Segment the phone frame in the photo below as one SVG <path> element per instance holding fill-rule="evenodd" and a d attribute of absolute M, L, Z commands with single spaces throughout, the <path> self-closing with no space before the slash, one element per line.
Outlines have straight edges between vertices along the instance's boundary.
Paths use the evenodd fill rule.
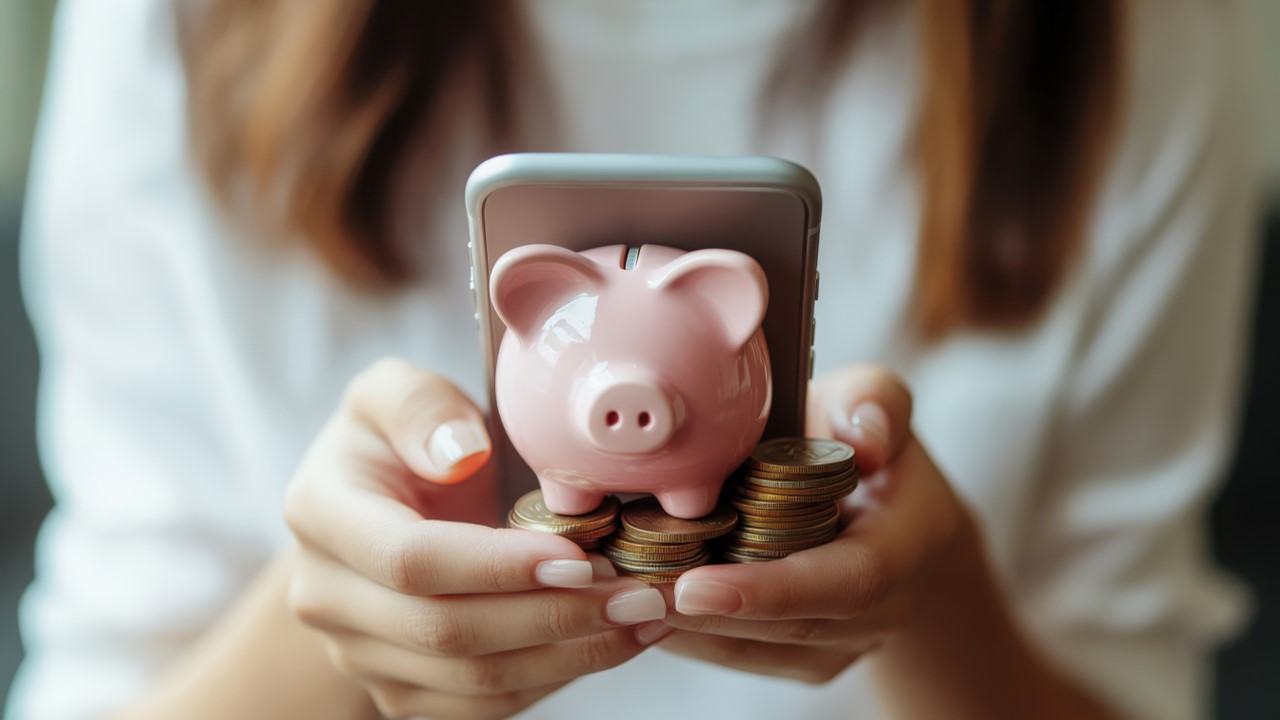
<path fill-rule="evenodd" d="M 813 306 L 818 290 L 817 255 L 821 216 L 821 191 L 816 178 L 804 167 L 782 159 L 759 156 L 704 156 L 562 153 L 521 153 L 496 156 L 478 165 L 466 183 L 465 200 L 470 232 L 471 286 L 475 294 L 475 312 L 484 356 L 491 432 L 500 471 L 505 475 L 512 451 L 496 411 L 494 385 L 496 355 L 506 328 L 491 307 L 488 282 L 493 262 L 487 240 L 489 221 L 486 215 L 491 199 L 504 190 L 536 188 L 603 190 L 687 190 L 715 192 L 782 194 L 774 200 L 788 204 L 791 197 L 798 201 L 804 227 L 795 228 L 796 242 L 802 242 L 799 283 L 799 349 L 808 348 L 808 358 L 798 357 L 784 364 L 778 362 L 780 350 L 769 344 L 772 367 L 794 366 L 794 403 L 784 414 L 778 414 L 777 393 L 765 437 L 803 434 L 808 381 L 813 375 Z M 607 244 L 630 244 L 629 239 L 607 240 L 597 237 L 588 242 L 578 237 L 567 243 L 557 236 L 555 244 L 576 251 Z M 787 313 L 775 308 L 771 277 L 770 311 L 766 313 L 766 328 L 770 322 L 770 312 Z M 725 247 L 755 255 L 750 249 L 721 243 L 704 247 Z M 645 243 L 666 244 L 649 237 Z M 524 488 L 506 489 L 508 495 Z"/>

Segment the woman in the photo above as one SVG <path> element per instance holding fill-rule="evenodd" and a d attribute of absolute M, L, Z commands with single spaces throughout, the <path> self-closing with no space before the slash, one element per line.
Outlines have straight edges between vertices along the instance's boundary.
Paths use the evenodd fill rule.
<path fill-rule="evenodd" d="M 838 716 L 1189 717 L 1206 707 L 1211 649 L 1240 619 L 1239 597 L 1206 563 L 1202 514 L 1228 451 L 1249 278 L 1252 175 L 1230 8 L 1182 2 L 1087 3 L 662 1 L 529 0 L 500 5 L 232 0 L 99 2 L 68 0 L 62 4 L 28 218 L 26 284 L 46 363 L 41 393 L 46 467 L 59 504 L 40 537 L 39 575 L 22 608 L 29 655 L 9 708 L 15 717 L 488 716 Z M 483 527 L 499 516 L 478 399 L 483 385 L 467 289 L 461 181 L 481 158 L 506 149 L 777 154 L 807 164 L 822 182 L 826 199 L 812 431 L 853 442 L 869 478 L 849 502 L 849 525 L 836 543 L 773 564 L 700 568 L 662 591 L 614 576 L 565 540 Z"/>

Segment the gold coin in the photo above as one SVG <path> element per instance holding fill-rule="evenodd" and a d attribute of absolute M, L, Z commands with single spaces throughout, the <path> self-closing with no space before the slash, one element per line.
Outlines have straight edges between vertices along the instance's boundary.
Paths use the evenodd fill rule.
<path fill-rule="evenodd" d="M 628 576 L 646 583 L 653 584 L 667 584 L 676 582 L 683 571 L 672 573 L 648 573 L 630 572 L 622 571 Z"/>
<path fill-rule="evenodd" d="M 704 565 L 710 558 L 710 550 L 704 550 L 696 557 L 684 562 L 676 563 L 646 562 L 614 562 L 615 567 L 635 572 L 659 573 L 681 571 Z"/>
<path fill-rule="evenodd" d="M 751 515 L 740 513 L 739 522 L 735 529 L 748 529 L 752 528 L 785 530 L 787 529 L 812 527 L 829 522 L 834 523 L 838 521 L 840 515 L 837 507 L 833 504 L 812 515 L 775 517 L 767 516 Z"/>
<path fill-rule="evenodd" d="M 789 491 L 783 491 L 763 490 L 747 486 L 740 486 L 734 489 L 735 495 L 742 498 L 767 502 L 779 502 L 813 504 L 832 502 L 849 494 L 855 489 L 857 484 L 856 480 L 852 480 L 841 485 L 825 488 L 821 491 L 807 491 L 802 494 Z"/>
<path fill-rule="evenodd" d="M 629 503 L 622 508 L 621 521 L 628 534 L 638 539 L 666 543 L 683 543 L 706 540 L 722 535 L 732 530 L 737 520 L 737 512 L 720 504 L 709 515 L 696 519 L 682 519 L 667 515 L 655 498 L 644 498 Z"/>
<path fill-rule="evenodd" d="M 695 552 L 703 546 L 703 542 L 675 544 L 663 544 L 647 542 L 638 542 L 627 537 L 623 537 L 621 533 L 614 535 L 609 544 L 621 550 L 632 552 L 640 552 L 663 553 L 675 555 Z"/>
<path fill-rule="evenodd" d="M 762 509 L 748 505 L 741 506 L 737 513 L 740 522 L 755 519 L 780 520 L 802 520 L 808 518 L 820 518 L 818 516 L 838 514 L 840 507 L 835 501 L 824 501 L 822 502 L 807 502 L 790 509 Z M 733 500 L 732 494 L 727 500 Z"/>
<path fill-rule="evenodd" d="M 606 544 L 600 548 L 600 553 L 610 560 L 628 565 L 681 565 L 695 559 L 708 550 L 704 546 L 693 552 L 687 552 L 682 555 L 652 555 L 642 552 L 628 552 Z"/>
<path fill-rule="evenodd" d="M 638 549 L 631 545 L 620 545 L 609 541 L 601 546 L 609 552 L 629 557 L 657 559 L 672 559 L 676 560 L 694 556 L 706 546 L 701 543 L 692 548 L 682 547 L 673 551 L 669 546 L 655 545 Z"/>
<path fill-rule="evenodd" d="M 775 439 L 759 444 L 747 462 L 749 466 L 772 472 L 792 472 L 798 474 L 824 474 L 843 470 L 854 462 L 854 451 L 849 445 L 835 440 L 793 437 Z"/>
<path fill-rule="evenodd" d="M 750 471 L 742 474 L 738 480 L 739 484 L 748 484 L 787 490 L 801 490 L 813 488 L 818 488 L 841 483 L 858 476 L 857 469 L 851 469 L 843 472 L 830 475 L 801 476 L 793 473 L 774 473 L 766 474 L 762 471 Z"/>
<path fill-rule="evenodd" d="M 726 540 L 726 547 L 732 547 L 736 550 L 803 550 L 833 541 L 838 534 L 837 530 L 833 529 L 822 533 L 817 533 L 802 537 L 790 538 L 777 538 L 753 536 L 740 536 L 736 533 Z"/>
<path fill-rule="evenodd" d="M 774 519 L 810 516 L 814 511 L 816 504 L 802 503 L 767 503 L 746 498 L 730 496 L 728 502 L 743 516 L 775 518 Z"/>
<path fill-rule="evenodd" d="M 732 533 L 726 537 L 724 541 L 734 541 L 742 539 L 758 542 L 781 541 L 799 541 L 804 539 L 833 537 L 839 531 L 835 521 L 818 526 L 780 530 L 739 527 Z"/>
<path fill-rule="evenodd" d="M 515 519 L 515 524 L 521 528 L 561 534 L 594 530 L 613 525 L 616 521 L 621 506 L 614 496 L 607 496 L 596 509 L 589 513 L 575 516 L 566 516 L 553 513 L 547 508 L 541 490 L 535 490 L 521 497 L 512 509 L 510 517 Z"/>
<path fill-rule="evenodd" d="M 786 558 L 790 553 L 777 553 L 765 555 L 756 555 L 736 552 L 726 548 L 721 550 L 720 557 L 725 560 L 735 563 L 748 563 L 765 562 L 771 560 Z"/>

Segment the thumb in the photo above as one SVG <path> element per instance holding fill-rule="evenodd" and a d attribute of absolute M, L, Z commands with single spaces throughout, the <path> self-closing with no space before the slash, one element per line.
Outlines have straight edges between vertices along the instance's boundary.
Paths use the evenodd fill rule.
<path fill-rule="evenodd" d="M 402 358 L 388 358 L 377 361 L 354 379 L 348 388 L 344 403 L 356 419 L 384 438 L 408 468 L 423 479 L 440 484 L 453 484 L 473 475 L 489 458 L 491 445 L 481 412 L 463 392 L 442 376 L 418 368 Z"/>
<path fill-rule="evenodd" d="M 857 365 L 833 371 L 815 383 L 811 407 L 823 415 L 815 417 L 811 412 L 811 425 L 828 427 L 832 436 L 854 446 L 859 467 L 864 476 L 871 474 L 895 458 L 909 437 L 912 406 L 911 394 L 898 376 L 880 367 L 871 365 Z"/>

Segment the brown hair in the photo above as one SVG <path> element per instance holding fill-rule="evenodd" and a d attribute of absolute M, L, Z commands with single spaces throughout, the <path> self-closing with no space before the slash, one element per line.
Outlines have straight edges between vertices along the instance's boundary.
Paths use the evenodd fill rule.
<path fill-rule="evenodd" d="M 362 282 L 403 282 L 410 272 L 390 233 L 387 199 L 398 159 L 464 53 L 476 51 L 486 75 L 491 116 L 507 118 L 498 0 L 439 3 L 410 0 L 200 0 L 185 8 L 179 30 L 189 85 L 189 116 L 195 156 L 216 195 L 228 205 L 246 196 L 260 220 L 272 217 L 302 234 L 341 274 Z M 923 332 L 932 337 L 958 326 L 1017 327 L 1037 317 L 1059 284 L 1079 246 L 1088 209 L 1104 161 L 1119 99 L 1121 4 L 1110 0 L 1077 0 L 1047 3 L 1034 0 L 917 0 L 925 59 L 924 98 L 917 134 L 923 207 L 915 290 L 916 308 Z M 848 9 L 871 1 L 829 0 L 821 16 L 828 27 L 818 51 L 833 54 L 866 14 Z"/>

